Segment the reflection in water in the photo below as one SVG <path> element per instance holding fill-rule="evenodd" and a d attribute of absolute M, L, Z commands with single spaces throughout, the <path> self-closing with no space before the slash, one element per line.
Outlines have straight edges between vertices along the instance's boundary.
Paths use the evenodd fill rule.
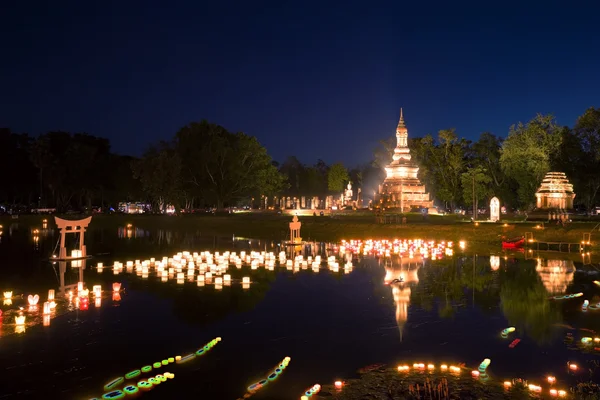
<path fill-rule="evenodd" d="M 526 332 L 530 337 L 540 344 L 549 342 L 553 335 L 553 325 L 562 322 L 561 315 L 556 302 L 549 301 L 548 292 L 538 273 L 530 261 L 525 261 L 520 265 L 506 270 L 502 275 L 502 282 L 500 295 L 503 312 L 508 321 L 509 325 L 514 326 L 519 330 Z"/>
<path fill-rule="evenodd" d="M 418 274 L 418 270 L 423 264 L 423 260 L 421 257 L 415 258 L 399 257 L 398 262 L 394 265 L 392 259 L 386 261 L 385 269 L 386 273 L 384 280 L 384 285 L 390 285 L 392 289 L 393 300 L 396 306 L 396 310 L 395 314 L 401 341 L 403 336 L 403 329 L 408 317 L 408 306 L 410 302 L 411 290 L 411 285 L 417 285 L 419 281 Z"/>
<path fill-rule="evenodd" d="M 547 260 L 538 258 L 536 270 L 540 276 L 543 284 L 550 295 L 561 294 L 566 292 L 568 286 L 573 280 L 575 269 L 573 261 L 569 260 Z"/>

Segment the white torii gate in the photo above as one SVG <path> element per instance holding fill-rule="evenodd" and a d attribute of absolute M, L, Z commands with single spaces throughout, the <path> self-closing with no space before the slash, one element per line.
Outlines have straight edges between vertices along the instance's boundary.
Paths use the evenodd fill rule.
<path fill-rule="evenodd" d="M 55 217 L 55 221 L 59 230 L 61 235 L 59 255 L 58 259 L 61 260 L 84 258 L 86 257 L 86 248 L 84 240 L 85 231 L 92 218 L 91 216 L 84 219 L 78 220 L 67 220 Z M 67 256 L 67 251 L 65 247 L 65 238 L 67 233 L 80 233 L 79 248 L 79 253 L 74 254 L 70 257 Z"/>

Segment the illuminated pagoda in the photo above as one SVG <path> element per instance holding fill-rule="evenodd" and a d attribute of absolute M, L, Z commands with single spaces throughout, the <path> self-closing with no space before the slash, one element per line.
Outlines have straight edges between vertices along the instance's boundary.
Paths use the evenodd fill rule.
<path fill-rule="evenodd" d="M 572 209 L 575 196 L 573 189 L 573 185 L 569 183 L 565 173 L 559 172 L 548 172 L 544 178 L 539 189 L 536 191 L 537 205 L 537 209 Z"/>
<path fill-rule="evenodd" d="M 410 149 L 408 147 L 408 132 L 404 121 L 402 109 L 400 110 L 400 119 L 396 131 L 397 144 L 394 150 L 391 163 L 385 168 L 386 172 L 386 177 L 382 185 L 379 186 L 379 192 L 377 198 L 376 207 L 399 209 L 402 211 L 410 211 L 410 209 L 419 207 L 428 208 L 433 207 L 433 202 L 427 192 L 425 187 L 419 180 L 418 176 L 419 167 L 411 161 Z"/>

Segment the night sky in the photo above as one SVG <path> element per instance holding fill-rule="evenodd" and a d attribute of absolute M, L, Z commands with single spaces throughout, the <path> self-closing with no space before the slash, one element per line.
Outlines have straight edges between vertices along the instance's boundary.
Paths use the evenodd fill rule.
<path fill-rule="evenodd" d="M 549 1 L 496 2 L 496 6 L 462 2 L 340 1 L 213 1 L 166 2 L 130 1 L 78 1 L 13 1 L 0 7 L 0 126 L 35 135 L 52 130 L 84 132 L 109 138 L 117 153 L 140 155 L 150 142 L 170 138 L 182 125 L 203 119 L 256 136 L 277 161 L 292 155 L 311 165 L 320 158 L 329 163 L 340 161 L 351 167 L 369 160 L 378 141 L 393 136 L 402 106 L 410 136 L 416 137 L 454 126 L 460 136 L 475 140 L 485 130 L 506 137 L 510 124 L 528 120 L 537 113 L 553 113 L 560 124 L 569 125 L 589 106 L 600 106 L 600 34 L 597 1 L 579 2 Z"/>

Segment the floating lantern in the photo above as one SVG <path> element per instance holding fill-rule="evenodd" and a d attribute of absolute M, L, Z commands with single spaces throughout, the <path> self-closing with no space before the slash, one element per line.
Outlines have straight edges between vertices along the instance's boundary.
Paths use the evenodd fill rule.
<path fill-rule="evenodd" d="M 26 318 L 24 315 L 20 315 L 15 317 L 15 324 L 19 326 L 23 326 L 25 324 Z"/>
<path fill-rule="evenodd" d="M 13 292 L 11 291 L 7 291 L 3 293 L 4 295 L 4 299 L 11 299 L 12 297 Z"/>
<path fill-rule="evenodd" d="M 112 299 L 113 301 L 118 302 L 121 300 L 121 296 L 119 292 L 113 292 Z"/>
<path fill-rule="evenodd" d="M 528 386 L 529 390 L 540 393 L 542 390 L 541 386 L 535 385 L 533 384 L 529 384 Z"/>
<path fill-rule="evenodd" d="M 568 393 L 564 390 L 559 390 L 558 393 L 559 397 L 565 397 L 567 394 Z"/>
<path fill-rule="evenodd" d="M 501 332 L 501 334 L 504 338 L 505 337 L 509 334 L 515 331 L 517 329 L 513 327 L 510 327 L 505 329 Z"/>
<path fill-rule="evenodd" d="M 215 285 L 222 285 L 223 281 L 224 280 L 220 277 L 216 277 L 218 278 L 215 278 Z"/>
<path fill-rule="evenodd" d="M 464 250 L 466 246 L 466 242 L 464 241 L 459 241 L 459 247 Z"/>
<path fill-rule="evenodd" d="M 94 285 L 93 288 L 94 295 L 97 297 L 100 297 L 101 295 L 101 285 Z"/>
<path fill-rule="evenodd" d="M 556 382 L 556 378 L 553 376 L 548 376 L 547 379 L 548 383 L 553 384 Z"/>
<path fill-rule="evenodd" d="M 478 369 L 482 374 L 485 374 L 487 367 L 490 365 L 491 361 L 491 360 L 487 358 L 483 360 Z"/>
<path fill-rule="evenodd" d="M 81 281 L 77 283 L 77 291 L 80 292 L 83 290 L 83 281 L 82 283 Z"/>
<path fill-rule="evenodd" d="M 35 294 L 36 295 L 29 295 L 28 298 L 28 302 L 30 306 L 36 306 L 38 303 L 39 299 L 39 295 Z"/>
<path fill-rule="evenodd" d="M 78 293 L 80 297 L 87 297 L 89 295 L 89 291 L 88 289 L 84 289 L 84 290 L 79 291 L 79 293 Z"/>
<path fill-rule="evenodd" d="M 449 367 L 445 364 L 442 364 L 440 367 L 442 371 L 446 371 L 448 368 Z"/>
<path fill-rule="evenodd" d="M 334 384 L 335 388 L 339 390 L 341 390 L 343 386 L 343 382 L 341 381 L 335 381 Z"/>
<path fill-rule="evenodd" d="M 428 370 L 434 370 L 435 368 L 436 367 L 432 364 L 428 364 L 427 367 Z"/>
<path fill-rule="evenodd" d="M 470 373 L 472 373 L 472 376 L 476 378 L 480 376 L 480 372 L 476 370 L 474 370 Z"/>
<path fill-rule="evenodd" d="M 589 304 L 589 300 L 586 299 L 583 304 L 582 307 L 582 311 L 585 312 L 587 311 Z"/>
<path fill-rule="evenodd" d="M 44 302 L 43 305 L 43 314 L 46 315 L 50 314 L 51 313 L 50 302 Z"/>
<path fill-rule="evenodd" d="M 503 385 L 504 385 L 505 388 L 510 388 L 512 385 L 513 384 L 509 381 L 504 381 Z"/>
<path fill-rule="evenodd" d="M 242 279 L 242 283 L 246 284 L 250 284 L 250 277 L 243 277 Z"/>
<path fill-rule="evenodd" d="M 572 363 L 568 363 L 569 369 L 572 371 L 577 371 L 578 369 L 578 368 L 577 364 Z"/>
<path fill-rule="evenodd" d="M 50 326 L 50 323 L 51 319 L 50 315 L 43 315 L 43 320 L 42 318 L 43 326 L 46 327 Z"/>
<path fill-rule="evenodd" d="M 121 283 L 117 282 L 114 282 L 112 286 L 113 287 L 113 291 L 115 292 L 119 292 L 121 288 Z"/>
<path fill-rule="evenodd" d="M 48 301 L 50 302 L 54 300 L 55 298 L 55 291 L 54 289 L 50 289 L 48 292 Z"/>

